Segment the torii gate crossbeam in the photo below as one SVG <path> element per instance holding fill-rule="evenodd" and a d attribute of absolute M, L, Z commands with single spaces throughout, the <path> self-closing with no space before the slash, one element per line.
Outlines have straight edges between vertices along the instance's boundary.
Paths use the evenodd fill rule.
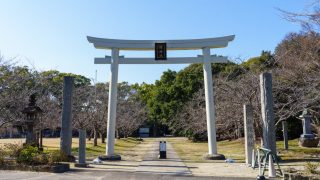
<path fill-rule="evenodd" d="M 95 58 L 95 64 L 111 64 L 111 74 L 109 88 L 108 116 L 107 137 L 106 155 L 103 159 L 108 160 L 120 159 L 122 158 L 114 153 L 115 128 L 116 122 L 117 90 L 118 74 L 118 68 L 119 64 L 164 64 L 203 63 L 204 79 L 205 90 L 206 110 L 207 127 L 208 137 L 208 152 L 207 159 L 222 159 L 225 157 L 217 153 L 215 117 L 215 110 L 213 94 L 213 85 L 211 63 L 224 63 L 228 62 L 227 57 L 217 56 L 213 56 L 209 53 L 211 48 L 222 48 L 227 46 L 229 42 L 233 40 L 235 35 L 221 37 L 201 39 L 179 40 L 129 40 L 107 39 L 91 37 L 87 37 L 88 41 L 94 45 L 98 49 L 111 49 L 112 53 L 111 57 L 107 56 L 103 58 Z M 166 43 L 167 50 L 191 50 L 202 49 L 202 54 L 197 57 L 183 57 L 169 58 L 163 61 L 157 61 L 153 58 L 126 58 L 123 56 L 119 56 L 119 50 L 132 50 L 136 51 L 143 50 L 154 50 L 155 46 L 155 43 Z"/>

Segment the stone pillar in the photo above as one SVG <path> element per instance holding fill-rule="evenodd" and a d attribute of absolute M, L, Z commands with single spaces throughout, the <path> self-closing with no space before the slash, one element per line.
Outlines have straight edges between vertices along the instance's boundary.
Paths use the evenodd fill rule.
<path fill-rule="evenodd" d="M 254 148 L 255 141 L 254 140 L 254 135 L 253 118 L 253 113 L 252 106 L 247 104 L 245 104 L 244 107 L 244 125 L 245 143 L 245 147 L 246 161 L 246 165 L 251 165 L 252 161 L 252 155 Z"/>
<path fill-rule="evenodd" d="M 72 97 L 74 80 L 73 77 L 67 76 L 65 76 L 64 79 L 63 97 L 63 101 L 62 118 L 61 122 L 60 149 L 61 151 L 68 155 L 71 155 L 72 135 L 72 109 Z"/>
<path fill-rule="evenodd" d="M 86 162 L 86 131 L 84 129 L 80 129 L 79 132 L 79 164 L 85 164 Z"/>
<path fill-rule="evenodd" d="M 275 154 L 276 154 L 276 146 L 275 125 L 275 121 L 273 107 L 272 85 L 272 74 L 270 73 L 263 73 L 261 74 L 260 75 L 260 81 L 261 101 L 261 108 L 263 124 L 263 147 L 269 149 Z"/>
<path fill-rule="evenodd" d="M 283 131 L 282 129 L 283 133 L 284 147 L 285 150 L 288 150 L 288 128 L 287 121 L 282 121 L 282 125 Z"/>
<path fill-rule="evenodd" d="M 108 110 L 108 114 L 107 135 L 106 156 L 100 156 L 101 161 L 102 160 L 120 160 L 122 156 L 114 154 L 115 135 L 116 117 L 117 97 L 117 91 L 118 73 L 119 49 L 113 47 L 112 52 L 112 56 L 111 71 L 109 87 L 109 95 Z"/>
<path fill-rule="evenodd" d="M 204 158 L 209 159 L 224 159 L 226 158 L 222 155 L 217 154 L 216 132 L 216 129 L 215 122 L 216 124 L 215 117 L 214 96 L 213 89 L 213 82 L 212 75 L 211 64 L 209 61 L 211 57 L 210 52 L 210 48 L 207 47 L 202 49 L 203 53 L 204 61 L 203 67 L 204 79 L 205 90 L 206 110 L 207 127 L 208 137 L 208 155 Z"/>

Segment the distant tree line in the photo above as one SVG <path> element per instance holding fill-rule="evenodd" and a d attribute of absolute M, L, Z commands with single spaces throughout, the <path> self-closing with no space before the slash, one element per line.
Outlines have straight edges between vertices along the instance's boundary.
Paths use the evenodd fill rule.
<path fill-rule="evenodd" d="M 50 130 L 53 132 L 60 128 L 62 105 L 63 76 L 74 76 L 73 109 L 73 117 L 72 115 L 73 129 L 75 130 L 83 128 L 87 130 L 89 134 L 89 138 L 93 137 L 95 145 L 97 142 L 97 138 L 106 136 L 107 123 L 108 93 L 108 83 L 97 83 L 92 85 L 90 79 L 83 76 L 69 73 L 64 73 L 54 70 L 39 72 L 25 66 L 16 66 L 13 61 L 6 61 L 4 57 L 0 57 L 0 129 L 15 129 L 16 125 L 24 121 L 25 117 L 21 112 L 28 104 L 29 96 L 36 94 L 37 104 L 43 111 L 36 124 L 35 130 L 39 133 L 43 130 Z M 118 122 L 116 128 L 118 137 L 126 137 L 134 134 L 137 130 L 146 120 L 146 109 L 135 96 L 137 91 L 135 89 L 137 85 L 132 85 L 125 82 L 118 84 L 118 97 L 119 101 L 118 105 L 117 118 Z M 104 138 L 101 139 L 104 143 Z"/>

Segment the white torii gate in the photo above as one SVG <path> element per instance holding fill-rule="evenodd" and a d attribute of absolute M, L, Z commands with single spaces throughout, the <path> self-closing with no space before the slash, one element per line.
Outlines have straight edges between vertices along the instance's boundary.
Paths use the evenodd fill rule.
<path fill-rule="evenodd" d="M 95 58 L 95 64 L 111 64 L 111 73 L 109 93 L 108 112 L 107 141 L 106 156 L 102 159 L 109 160 L 122 158 L 114 153 L 115 127 L 116 121 L 117 91 L 118 71 L 118 64 L 181 64 L 202 63 L 203 65 L 205 90 L 206 110 L 207 127 L 208 137 L 208 159 L 220 159 L 225 157 L 217 153 L 215 118 L 215 111 L 213 95 L 213 85 L 211 63 L 224 63 L 228 62 L 227 57 L 218 56 L 214 55 L 210 55 L 210 48 L 222 48 L 227 46 L 229 42 L 233 40 L 236 36 L 232 35 L 228 36 L 213 38 L 198 39 L 182 40 L 129 40 L 109 39 L 90 37 L 88 35 L 87 40 L 91 43 L 93 43 L 94 47 L 98 49 L 111 49 L 112 53 L 111 57 L 106 55 L 104 58 Z M 203 55 L 198 55 L 198 57 L 177 57 L 167 58 L 167 60 L 155 60 L 155 58 L 126 58 L 123 56 L 119 56 L 119 50 L 131 50 L 135 51 L 142 50 L 155 50 L 155 43 L 166 43 L 167 50 L 195 50 L 202 49 Z"/>

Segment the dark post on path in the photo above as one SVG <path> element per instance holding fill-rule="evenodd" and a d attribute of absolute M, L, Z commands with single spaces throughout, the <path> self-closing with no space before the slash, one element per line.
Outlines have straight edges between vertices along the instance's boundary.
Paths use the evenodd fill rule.
<path fill-rule="evenodd" d="M 159 159 L 166 159 L 167 158 L 166 153 L 166 141 L 160 141 L 159 144 Z"/>
<path fill-rule="evenodd" d="M 60 139 L 61 137 L 60 146 L 60 150 L 66 154 L 67 155 L 71 155 L 72 134 L 72 126 L 71 122 L 72 116 L 72 96 L 74 85 L 74 81 L 73 77 L 67 76 L 64 77 L 63 97 L 63 107 L 62 111 L 61 128 L 61 132 Z"/>

